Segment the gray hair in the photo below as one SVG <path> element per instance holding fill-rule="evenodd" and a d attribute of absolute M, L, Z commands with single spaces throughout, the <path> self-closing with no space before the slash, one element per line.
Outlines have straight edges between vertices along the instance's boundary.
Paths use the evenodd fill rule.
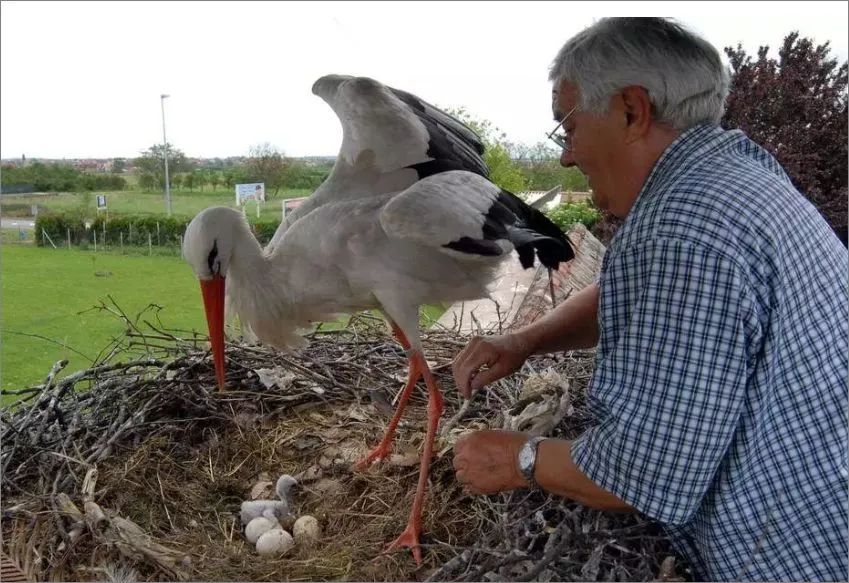
<path fill-rule="evenodd" d="M 656 120 L 682 131 L 702 122 L 718 123 L 722 117 L 730 80 L 728 68 L 723 64 L 717 49 L 705 40 L 671 20 L 660 18 L 605 18 L 587 28 L 570 39 L 560 50 L 551 67 L 549 80 L 559 84 L 564 81 L 575 85 L 579 92 L 581 109 L 599 114 L 607 113 L 610 98 L 626 86 L 640 86 L 647 90 Z"/>

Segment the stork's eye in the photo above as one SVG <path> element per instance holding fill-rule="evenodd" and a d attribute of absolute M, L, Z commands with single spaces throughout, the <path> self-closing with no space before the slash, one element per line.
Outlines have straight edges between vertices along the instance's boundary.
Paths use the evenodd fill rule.
<path fill-rule="evenodd" d="M 217 262 L 218 255 L 217 244 L 217 239 L 213 242 L 213 246 L 208 256 L 207 261 L 210 271 L 213 275 L 217 273 L 220 267 L 220 262 Z"/>

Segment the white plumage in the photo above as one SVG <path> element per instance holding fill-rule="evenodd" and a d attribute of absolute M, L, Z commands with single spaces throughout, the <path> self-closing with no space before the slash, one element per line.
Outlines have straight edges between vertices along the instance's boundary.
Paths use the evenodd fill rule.
<path fill-rule="evenodd" d="M 202 283 L 216 358 L 216 371 L 223 386 L 223 328 L 219 321 L 225 277 L 229 304 L 260 341 L 284 349 L 303 343 L 297 331 L 340 314 L 366 309 L 379 309 L 410 356 L 410 375 L 383 441 L 362 461 L 362 466 L 387 456 L 395 428 L 416 381 L 423 376 L 429 391 L 428 428 L 417 495 L 406 531 L 391 546 L 410 546 L 419 562 L 418 536 L 422 503 L 433 442 L 442 406 L 438 388 L 424 360 L 418 329 L 420 304 L 483 298 L 500 262 L 516 248 L 524 266 L 532 266 L 535 256 L 550 269 L 574 256 L 564 234 L 538 211 L 488 181 L 481 140 L 464 125 L 416 97 L 369 79 L 330 75 L 317 80 L 312 89 L 334 109 L 344 128 L 340 154 L 328 179 L 282 223 L 264 252 L 253 236 L 242 213 L 222 206 L 204 210 L 187 226 L 183 253 Z"/>

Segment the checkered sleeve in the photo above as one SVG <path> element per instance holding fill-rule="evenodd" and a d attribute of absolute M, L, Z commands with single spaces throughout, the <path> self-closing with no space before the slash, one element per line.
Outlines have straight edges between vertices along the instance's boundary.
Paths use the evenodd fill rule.
<path fill-rule="evenodd" d="M 686 522 L 699 506 L 730 443 L 743 406 L 747 367 L 744 317 L 747 293 L 738 267 L 727 258 L 692 243 L 670 240 L 657 240 L 622 251 L 608 265 L 602 278 L 600 308 L 603 343 L 608 343 L 587 393 L 591 402 L 600 412 L 600 422 L 574 441 L 572 451 L 575 463 L 590 479 L 647 515 L 664 523 L 679 524 Z M 616 337 L 604 338 L 606 328 Z"/>

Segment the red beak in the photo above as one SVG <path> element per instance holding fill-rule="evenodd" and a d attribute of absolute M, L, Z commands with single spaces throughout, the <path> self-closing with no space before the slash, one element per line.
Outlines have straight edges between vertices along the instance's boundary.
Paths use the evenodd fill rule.
<path fill-rule="evenodd" d="M 217 381 L 220 390 L 224 390 L 225 379 L 224 356 L 224 313 L 225 279 L 216 273 L 211 280 L 201 280 L 200 282 L 212 350 Z"/>

